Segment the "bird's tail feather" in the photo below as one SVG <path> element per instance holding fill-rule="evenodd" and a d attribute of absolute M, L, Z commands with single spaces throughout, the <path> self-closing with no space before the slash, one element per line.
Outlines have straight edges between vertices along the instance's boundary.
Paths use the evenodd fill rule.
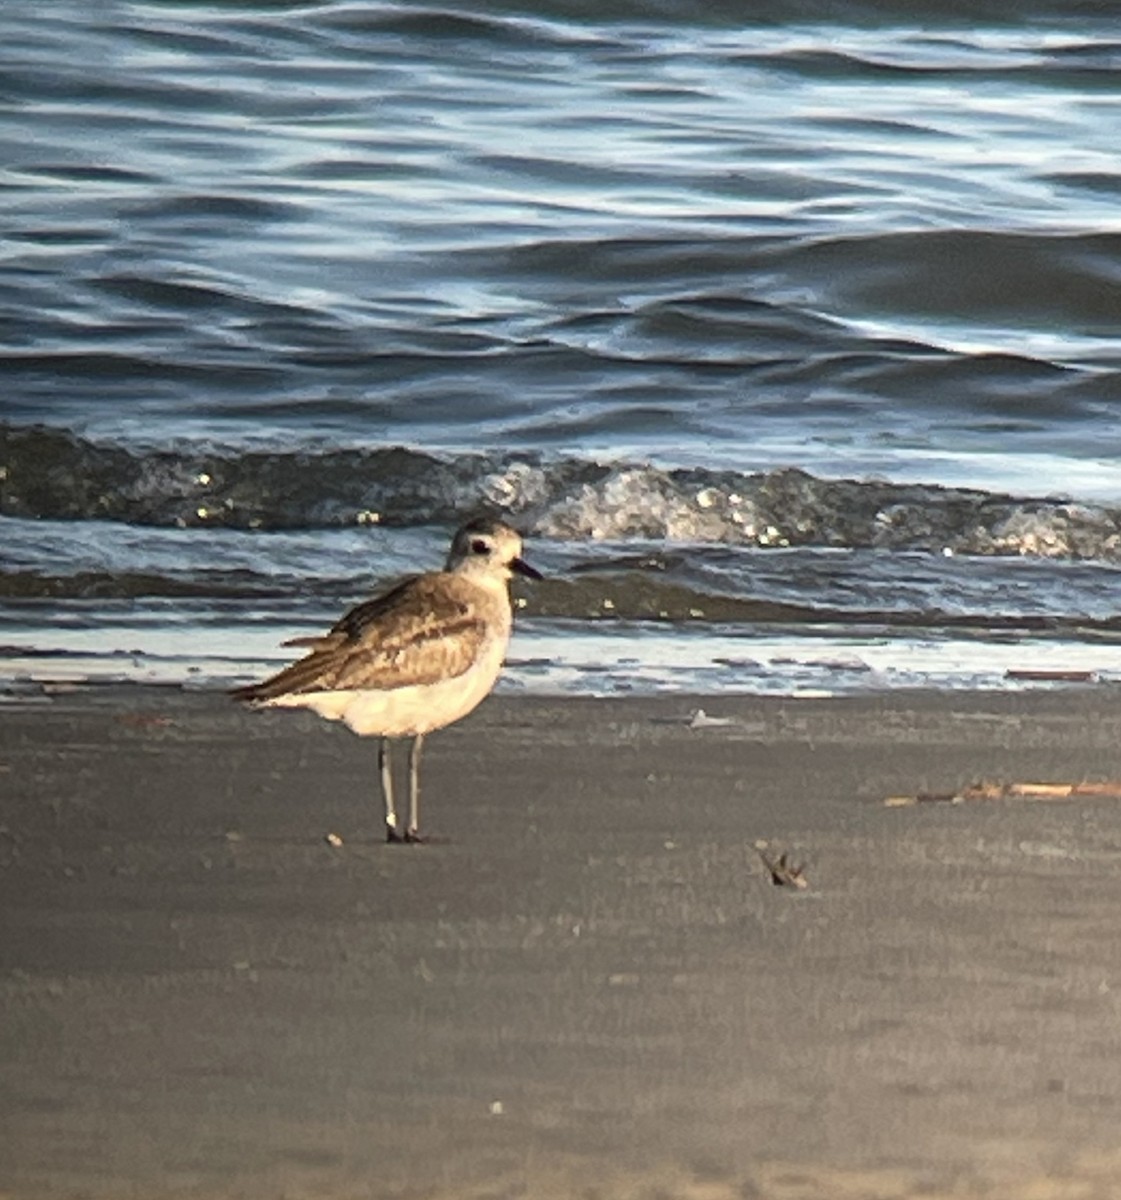
<path fill-rule="evenodd" d="M 261 682 L 233 689 L 229 694 L 236 700 L 250 702 L 263 702 L 285 695 L 314 691 L 331 685 L 331 681 L 324 677 L 326 665 L 321 656 L 312 653 L 271 677 Z"/>

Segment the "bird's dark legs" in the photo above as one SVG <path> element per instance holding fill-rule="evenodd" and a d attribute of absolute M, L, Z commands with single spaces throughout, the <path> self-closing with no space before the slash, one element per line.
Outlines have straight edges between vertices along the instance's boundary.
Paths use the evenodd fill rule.
<path fill-rule="evenodd" d="M 392 766 L 388 738 L 381 738 L 379 742 L 378 761 L 382 791 L 385 807 L 386 841 L 391 843 L 403 840 L 398 830 L 393 794 Z"/>
<path fill-rule="evenodd" d="M 409 820 L 404 840 L 411 842 L 418 842 L 423 840 L 419 832 L 419 765 L 424 734 L 417 734 L 414 739 L 410 750 L 409 761 Z"/>

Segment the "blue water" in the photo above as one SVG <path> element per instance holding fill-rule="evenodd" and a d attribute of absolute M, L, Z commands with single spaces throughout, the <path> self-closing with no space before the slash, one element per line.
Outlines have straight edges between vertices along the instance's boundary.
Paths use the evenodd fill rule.
<path fill-rule="evenodd" d="M 225 681 L 264 668 L 293 627 L 314 627 L 400 570 L 440 561 L 449 524 L 483 507 L 521 523 L 553 577 L 526 600 L 511 685 L 610 690 L 638 687 L 813 689 L 915 683 L 1007 685 L 1017 663 L 1121 673 L 1116 597 L 1121 563 L 1121 20 L 1095 3 L 1028 3 L 978 17 L 975 5 L 804 0 L 762 5 L 553 1 L 464 7 L 368 3 L 14 3 L 0 10 L 0 212 L 0 677 L 94 674 Z"/>

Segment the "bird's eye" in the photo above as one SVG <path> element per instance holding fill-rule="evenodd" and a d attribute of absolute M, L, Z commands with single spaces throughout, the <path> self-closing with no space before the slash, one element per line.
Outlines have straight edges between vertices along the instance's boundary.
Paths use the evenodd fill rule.
<path fill-rule="evenodd" d="M 474 554 L 483 555 L 489 553 L 489 545 L 484 539 L 476 539 L 471 544 L 471 549 Z"/>

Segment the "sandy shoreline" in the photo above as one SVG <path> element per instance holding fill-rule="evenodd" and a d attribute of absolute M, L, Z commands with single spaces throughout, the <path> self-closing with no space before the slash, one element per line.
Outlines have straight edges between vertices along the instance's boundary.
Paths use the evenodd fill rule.
<path fill-rule="evenodd" d="M 0 709 L 0 990 L 0 1194 L 18 1197 L 762 1196 L 1114 1196 L 1121 1187 L 1121 801 L 1094 799 L 884 807 L 887 795 L 950 790 L 975 779 L 1121 779 L 1121 703 L 1110 688 L 1031 694 L 898 694 L 841 700 L 494 698 L 465 723 L 432 738 L 425 764 L 424 823 L 447 843 L 393 849 L 380 844 L 373 745 L 299 714 L 243 712 L 217 694 L 117 687 L 6 701 Z M 807 863 L 808 891 L 771 887 L 752 846 L 759 838 Z M 686 717 L 699 704 L 730 723 L 690 727 Z"/>

